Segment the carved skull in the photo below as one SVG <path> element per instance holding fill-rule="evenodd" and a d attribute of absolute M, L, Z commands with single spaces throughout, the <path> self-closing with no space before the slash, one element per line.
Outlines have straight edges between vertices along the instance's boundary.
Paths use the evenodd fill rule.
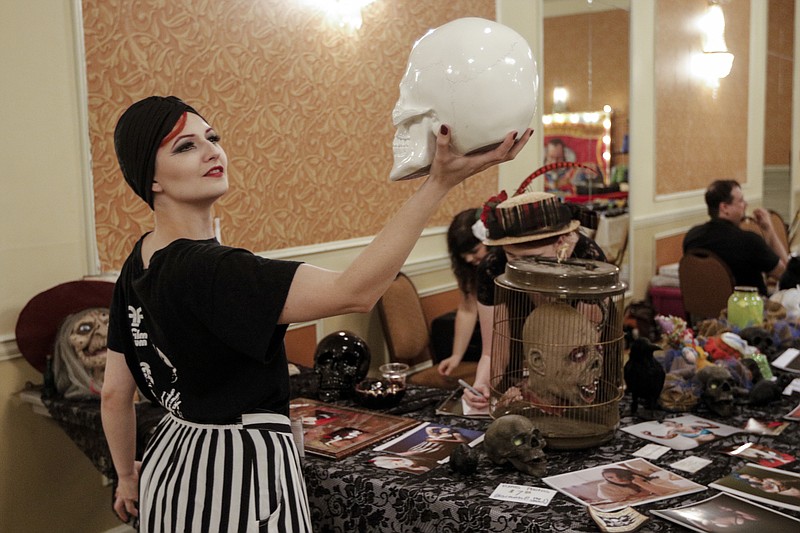
<path fill-rule="evenodd" d="M 580 311 L 569 305 L 561 303 L 546 303 L 536 308 L 526 320 L 523 330 L 523 339 L 528 349 L 527 359 L 529 371 L 528 388 L 530 392 L 544 402 L 554 405 L 588 405 L 594 402 L 602 372 L 603 357 L 599 343 L 599 333 L 593 322 Z"/>
<path fill-rule="evenodd" d="M 709 409 L 718 415 L 727 417 L 733 415 L 734 385 L 735 383 L 732 375 L 728 369 L 724 367 L 716 365 L 709 365 L 700 370 L 695 376 L 704 388 L 701 397 Z"/>
<path fill-rule="evenodd" d="M 399 85 L 400 95 L 392 114 L 393 123 L 397 129 L 393 144 L 394 162 L 390 175 L 391 180 L 415 178 L 426 174 L 432 162 L 437 132 L 444 123 L 452 128 L 452 145 L 459 153 L 468 153 L 496 145 L 510 132 L 515 131 L 520 135 L 528 128 L 536 110 L 538 85 L 537 67 L 530 48 L 525 39 L 512 29 L 493 21 L 471 17 L 454 20 L 430 31 L 416 42 L 410 54 L 406 71 Z"/>
<path fill-rule="evenodd" d="M 53 370 L 57 392 L 68 398 L 91 397 L 99 395 L 103 383 L 107 352 L 107 340 L 109 313 L 107 308 L 89 308 L 66 317 L 59 330 L 54 351 Z"/>
<path fill-rule="evenodd" d="M 759 327 L 748 327 L 743 329 L 739 332 L 739 336 L 746 341 L 748 345 L 757 348 L 760 353 L 766 355 L 771 355 L 774 351 L 774 342 L 771 334 L 766 329 Z"/>
<path fill-rule="evenodd" d="M 527 474 L 540 477 L 546 472 L 546 458 L 543 449 L 547 444 L 540 431 L 529 418 L 521 415 L 510 414 L 499 417 L 491 423 L 485 434 L 484 443 L 489 459 L 496 464 L 503 465 L 509 463 L 518 470 Z"/>
<path fill-rule="evenodd" d="M 319 377 L 319 398 L 323 401 L 332 401 L 349 396 L 353 391 L 356 384 L 363 380 L 369 370 L 371 358 L 371 352 L 365 341 L 353 333 L 346 331 L 338 331 L 323 338 L 317 346 L 314 358 L 314 369 Z"/>

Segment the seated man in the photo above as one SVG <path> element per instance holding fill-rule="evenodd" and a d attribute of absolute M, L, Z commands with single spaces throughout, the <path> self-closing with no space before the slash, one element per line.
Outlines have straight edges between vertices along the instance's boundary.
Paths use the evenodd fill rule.
<path fill-rule="evenodd" d="M 764 234 L 764 238 L 751 231 L 742 230 L 739 226 L 744 217 L 747 206 L 739 183 L 734 180 L 717 180 L 710 185 L 705 194 L 708 213 L 711 218 L 708 222 L 690 229 L 683 240 L 683 252 L 700 247 L 713 252 L 727 264 L 734 276 L 736 285 L 757 287 L 761 295 L 767 295 L 764 274 L 778 279 L 784 271 L 788 260 L 788 253 L 779 239 L 767 211 L 762 208 L 754 209 L 753 215 Z"/>

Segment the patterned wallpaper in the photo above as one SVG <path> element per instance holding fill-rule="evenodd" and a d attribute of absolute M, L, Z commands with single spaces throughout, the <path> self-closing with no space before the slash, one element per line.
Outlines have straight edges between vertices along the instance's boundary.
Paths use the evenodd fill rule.
<path fill-rule="evenodd" d="M 790 165 L 791 161 L 792 121 L 792 95 L 794 51 L 794 0 L 771 0 L 769 5 L 767 75 L 764 157 L 764 165 Z"/>
<path fill-rule="evenodd" d="M 735 179 L 741 182 L 746 182 L 747 161 L 750 0 L 730 0 L 722 5 L 726 22 L 726 41 L 728 49 L 736 56 L 729 77 L 720 80 L 720 88 L 714 93 L 690 73 L 689 62 L 692 54 L 701 51 L 702 43 L 698 25 L 691 23 L 704 13 L 708 4 L 707 0 L 658 0 L 656 8 L 657 29 L 655 38 L 656 158 L 656 194 L 666 194 L 705 188 L 714 179 Z"/>
<path fill-rule="evenodd" d="M 420 182 L 388 183 L 393 132 L 390 114 L 398 95 L 398 87 L 412 44 L 429 29 L 466 15 L 495 19 L 495 0 L 450 0 L 443 2 L 416 0 L 378 0 L 364 9 L 362 29 L 352 32 L 335 26 L 305 0 L 83 0 L 90 134 L 95 195 L 96 227 L 101 269 L 118 270 L 135 240 L 152 225 L 150 209 L 124 185 L 113 149 L 113 129 L 120 114 L 130 103 L 152 94 L 176 94 L 197 108 L 219 133 L 229 158 L 231 191 L 216 204 L 224 243 L 263 251 L 374 235 Z M 469 206 L 476 206 L 496 192 L 497 170 L 493 168 L 454 190 L 429 225 L 447 225 L 452 215 Z"/>

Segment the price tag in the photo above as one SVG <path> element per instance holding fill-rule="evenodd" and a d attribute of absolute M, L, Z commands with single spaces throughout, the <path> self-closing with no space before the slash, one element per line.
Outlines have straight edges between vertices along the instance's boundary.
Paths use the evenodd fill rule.
<path fill-rule="evenodd" d="M 538 487 L 502 483 L 496 487 L 489 498 L 500 500 L 522 503 L 531 504 L 539 506 L 547 506 L 556 492 L 555 490 Z"/>
<path fill-rule="evenodd" d="M 668 447 L 656 444 L 649 444 L 644 446 L 640 449 L 632 454 L 635 456 L 654 460 L 659 458 L 671 449 Z"/>

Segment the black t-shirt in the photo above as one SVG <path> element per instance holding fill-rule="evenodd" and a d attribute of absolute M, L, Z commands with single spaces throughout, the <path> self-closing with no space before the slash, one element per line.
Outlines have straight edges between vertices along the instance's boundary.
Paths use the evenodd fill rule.
<path fill-rule="evenodd" d="M 709 250 L 718 256 L 727 264 L 734 276 L 736 285 L 756 286 L 761 294 L 766 295 L 767 291 L 763 275 L 773 270 L 778 264 L 780 259 L 762 237 L 753 232 L 744 230 L 729 221 L 721 219 L 712 219 L 705 223 L 691 228 L 684 238 L 683 245 L 683 251 L 698 248 Z"/>
<path fill-rule="evenodd" d="M 477 299 L 482 305 L 493 306 L 495 299 L 495 278 L 504 273 L 507 262 L 507 258 L 502 246 L 492 247 L 478 266 L 476 275 L 477 283 Z M 596 242 L 578 231 L 579 238 L 570 258 L 606 261 L 605 254 Z"/>
<path fill-rule="evenodd" d="M 259 409 L 288 415 L 289 377 L 283 342 L 286 326 L 277 324 L 294 275 L 300 263 L 261 258 L 246 250 L 222 246 L 213 239 L 200 241 L 181 239 L 154 254 L 146 270 L 141 263 L 141 239 L 126 261 L 116 285 L 111 305 L 108 344 L 111 349 L 123 353 L 140 390 L 182 419 L 202 423 L 228 423 L 236 420 L 240 414 Z"/>

